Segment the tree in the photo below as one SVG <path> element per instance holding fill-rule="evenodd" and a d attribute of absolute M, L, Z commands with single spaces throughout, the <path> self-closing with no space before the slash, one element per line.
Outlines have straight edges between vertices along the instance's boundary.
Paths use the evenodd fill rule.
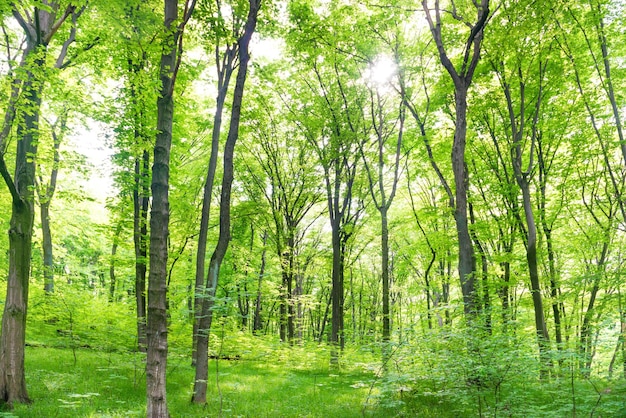
<path fill-rule="evenodd" d="M 157 131 L 154 149 L 151 190 L 153 199 L 150 221 L 150 243 L 147 324 L 146 332 L 147 338 L 146 384 L 147 394 L 147 417 L 169 417 L 166 398 L 166 371 L 168 346 L 167 293 L 167 275 L 169 220 L 169 171 L 174 105 L 173 95 L 176 77 L 179 68 L 182 52 L 183 31 L 193 12 L 196 0 L 190 0 L 185 3 L 184 14 L 179 22 L 178 0 L 164 0 L 164 33 L 160 69 L 160 93 L 157 103 Z"/>
<path fill-rule="evenodd" d="M 11 406 L 15 403 L 30 403 L 27 391 L 24 372 L 24 351 L 34 216 L 35 160 L 37 150 L 41 103 L 46 74 L 48 47 L 63 24 L 70 18 L 72 23 L 72 28 L 62 44 L 60 52 L 55 61 L 55 67 L 60 68 L 65 64 L 69 46 L 74 42 L 76 21 L 85 9 L 71 4 L 61 11 L 59 2 L 53 1 L 44 9 L 30 9 L 13 4 L 12 14 L 24 32 L 26 38 L 19 67 L 14 70 L 10 99 L 5 112 L 4 124 L 0 138 L 0 172 L 10 192 L 12 201 L 12 212 L 9 233 L 9 270 L 7 292 L 2 321 L 2 334 L 0 340 L 0 400 Z M 10 131 L 15 122 L 17 135 L 14 176 L 10 174 L 4 157 Z"/>
<path fill-rule="evenodd" d="M 231 40 L 225 34 L 227 30 L 222 3 L 218 1 L 207 5 L 201 3 L 199 18 L 205 18 L 208 24 L 209 36 L 214 38 L 214 54 L 216 59 L 217 81 L 217 93 L 211 139 L 211 150 L 204 184 L 196 260 L 194 307 L 193 347 L 192 364 L 197 364 L 198 327 L 201 321 L 203 301 L 206 296 L 205 281 L 205 264 L 211 203 L 218 159 L 222 120 L 223 113 L 231 78 L 238 64 L 237 60 L 239 44 L 236 39 Z M 214 19 L 214 14 L 219 17 Z"/>
<path fill-rule="evenodd" d="M 39 175 L 36 188 L 39 200 L 40 210 L 40 215 L 42 226 L 42 245 L 44 261 L 44 290 L 50 293 L 54 291 L 54 266 L 52 236 L 50 224 L 50 204 L 56 189 L 58 175 L 60 162 L 60 155 L 59 151 L 63 137 L 66 133 L 67 126 L 68 110 L 64 108 L 54 123 L 49 123 L 53 142 L 53 160 L 48 181 L 44 182 L 41 173 Z"/>
<path fill-rule="evenodd" d="M 510 131 L 508 135 L 511 139 L 513 173 L 522 195 L 522 202 L 525 218 L 525 237 L 526 252 L 535 316 L 535 324 L 540 353 L 544 364 L 543 374 L 545 374 L 550 363 L 549 356 L 549 337 L 544 316 L 542 292 L 540 281 L 537 254 L 537 229 L 530 188 L 531 182 L 531 176 L 534 169 L 535 148 L 541 134 L 539 125 L 544 95 L 545 62 L 540 56 L 538 60 L 539 70 L 537 80 L 536 100 L 533 105 L 532 114 L 527 116 L 528 104 L 526 100 L 526 81 L 520 66 L 513 70 L 518 74 L 519 97 L 518 101 L 519 111 L 515 111 L 510 84 L 503 70 L 497 71 L 506 101 L 509 119 L 508 124 Z M 527 162 L 524 167 L 523 156 L 524 158 L 523 145 L 526 141 L 531 144 Z M 526 132 L 527 128 L 531 132 Z"/>
<path fill-rule="evenodd" d="M 206 403 L 206 395 L 208 371 L 208 341 L 212 323 L 212 308 L 218 283 L 220 267 L 228 247 L 230 239 L 230 219 L 231 189 L 234 176 L 233 165 L 235 145 L 239 136 L 239 128 L 244 90 L 250 56 L 249 51 L 249 44 L 256 27 L 261 0 L 249 0 L 249 8 L 243 32 L 238 41 L 238 47 L 239 67 L 237 73 L 228 136 L 224 148 L 222 185 L 220 200 L 220 231 L 218 241 L 210 261 L 207 282 L 204 287 L 206 291 L 203 295 L 201 314 L 201 321 L 198 326 L 197 360 L 192 401 L 196 403 Z"/>
<path fill-rule="evenodd" d="M 250 135 L 255 141 L 249 146 L 252 156 L 261 169 L 258 175 L 250 168 L 252 182 L 260 194 L 264 196 L 270 208 L 270 216 L 274 227 L 272 236 L 275 246 L 276 253 L 280 260 L 281 275 L 280 306 L 280 335 L 281 341 L 293 343 L 296 329 L 296 319 L 301 319 L 296 312 L 297 279 L 301 272 L 297 255 L 301 239 L 305 232 L 302 226 L 307 215 L 321 198 L 321 191 L 317 184 L 320 179 L 307 153 L 310 151 L 309 144 L 292 123 L 282 123 L 271 116 L 279 109 L 287 110 L 270 99 L 259 95 L 255 97 L 260 106 L 255 110 Z M 268 81 L 275 85 L 279 85 L 280 81 L 273 79 Z M 280 93 L 285 102 L 285 93 Z M 264 116 L 269 111 L 269 118 Z"/>
<path fill-rule="evenodd" d="M 423 0 L 422 4 L 439 56 L 441 64 L 449 74 L 454 84 L 455 112 L 455 129 L 452 152 L 451 156 L 455 187 L 455 197 L 453 201 L 457 232 L 459 253 L 459 260 L 458 267 L 464 301 L 464 310 L 469 320 L 478 313 L 478 303 L 475 285 L 475 277 L 476 265 L 474 251 L 469 230 L 467 207 L 467 188 L 469 176 L 465 159 L 465 155 L 467 128 L 467 94 L 480 58 L 481 45 L 483 38 L 484 28 L 490 18 L 489 0 L 473 1 L 476 17 L 475 23 L 469 23 L 463 13 L 470 14 L 471 10 L 458 10 L 453 6 L 449 12 L 451 17 L 466 24 L 470 30 L 463 45 L 462 53 L 461 66 L 457 69 L 448 53 L 449 48 L 444 41 L 442 30 L 442 12 L 446 13 L 440 6 L 439 1 L 435 0 L 434 7 L 429 6 L 428 0 Z"/>
<path fill-rule="evenodd" d="M 376 150 L 374 157 L 375 164 L 370 164 L 363 148 L 360 149 L 363 157 L 368 179 L 370 193 L 375 206 L 381 216 L 381 246 L 382 300 L 383 320 L 382 337 L 383 343 L 388 343 L 390 339 L 391 308 L 390 308 L 389 221 L 388 213 L 396 194 L 399 177 L 402 153 L 402 140 L 404 132 L 405 112 L 405 104 L 401 102 L 398 108 L 397 120 L 389 121 L 385 108 L 386 100 L 375 87 L 370 89 L 370 101 L 372 124 L 374 132 L 374 139 L 373 144 Z M 396 139 L 391 144 L 393 152 L 391 163 L 387 162 L 387 144 L 392 137 Z M 384 347 L 383 363 L 387 361 L 388 347 Z M 387 191 L 388 183 L 391 183 L 391 189 Z"/>

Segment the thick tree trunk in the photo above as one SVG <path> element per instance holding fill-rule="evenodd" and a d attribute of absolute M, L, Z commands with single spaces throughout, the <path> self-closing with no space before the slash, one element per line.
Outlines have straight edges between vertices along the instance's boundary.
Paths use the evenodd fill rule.
<path fill-rule="evenodd" d="M 455 95 L 455 130 L 451 157 L 455 184 L 454 214 L 458 239 L 459 258 L 458 269 L 464 303 L 464 311 L 466 317 L 471 323 L 477 314 L 479 306 L 475 290 L 474 275 L 476 266 L 474 252 L 468 226 L 467 199 L 468 172 L 465 162 L 466 135 L 467 125 L 466 115 L 467 111 L 467 93 L 473 77 L 475 69 L 480 59 L 480 52 L 484 28 L 490 15 L 489 0 L 473 1 L 477 14 L 476 23 L 472 25 L 466 22 L 470 28 L 470 33 L 464 46 L 465 52 L 460 71 L 457 70 L 448 56 L 442 34 L 441 16 L 439 1 L 435 2 L 434 8 L 429 7 L 428 0 L 422 0 L 422 6 L 438 51 L 441 64 L 449 74 L 454 83 Z"/>
<path fill-rule="evenodd" d="M 219 278 L 219 271 L 230 241 L 230 218 L 231 192 L 234 175 L 234 169 L 233 165 L 235 144 L 239 136 L 239 127 L 244 90 L 249 60 L 249 43 L 256 26 L 261 0 L 249 0 L 249 9 L 244 31 L 238 42 L 239 65 L 234 92 L 229 131 L 224 150 L 223 163 L 223 173 L 220 203 L 220 229 L 218 241 L 210 262 L 207 282 L 202 297 L 202 316 L 198 328 L 196 369 L 192 402 L 197 403 L 206 403 L 206 397 L 208 373 L 208 345 L 213 316 L 212 309 Z"/>
<path fill-rule="evenodd" d="M 9 272 L 5 305 L 2 320 L 2 333 L 0 343 L 0 401 L 7 403 L 10 407 L 15 403 L 30 403 L 26 387 L 24 365 L 24 352 L 29 280 L 33 222 L 34 218 L 34 209 L 31 195 L 30 200 L 13 202 L 9 234 Z"/>
<path fill-rule="evenodd" d="M 33 73 L 29 71 L 23 89 L 24 98 L 28 111 L 21 114 L 23 122 L 18 125 L 17 134 L 20 139 L 17 143 L 16 163 L 12 194 L 12 212 L 9 233 L 9 271 L 6 298 L 2 320 L 2 330 L 0 338 L 0 402 L 6 402 L 10 407 L 15 403 L 30 403 L 26 388 L 24 364 L 24 354 L 26 324 L 34 215 L 35 160 L 31 157 L 37 154 L 37 137 L 39 125 L 39 114 L 41 103 L 41 85 L 37 81 Z M 43 57 L 37 60 L 38 65 L 43 65 Z"/>
<path fill-rule="evenodd" d="M 169 221 L 169 169 L 174 107 L 173 97 L 174 79 L 174 71 L 177 59 L 177 43 L 180 32 L 171 28 L 178 21 L 178 0 L 164 0 L 164 24 L 167 35 L 164 40 L 160 68 L 161 85 L 159 97 L 157 101 L 157 132 L 154 150 L 151 187 L 152 197 L 152 207 L 150 219 L 150 243 L 147 322 L 146 334 L 147 338 L 146 382 L 147 398 L 147 416 L 151 418 L 169 418 L 166 393 L 166 374 L 168 345 L 167 298 L 167 276 Z"/>
<path fill-rule="evenodd" d="M 35 167 L 39 128 L 39 115 L 41 107 L 41 95 L 44 83 L 42 77 L 47 55 L 47 46 L 58 29 L 71 14 L 74 24 L 82 11 L 77 12 L 75 7 L 69 6 L 59 19 L 54 21 L 57 2 L 47 2 L 45 10 L 35 8 L 30 15 L 27 10 L 24 17 L 15 6 L 12 13 L 26 34 L 26 42 L 19 73 L 24 74 L 20 92 L 20 79 L 13 80 L 11 96 L 5 115 L 5 124 L 0 141 L 0 148 L 3 148 L 5 140 L 16 116 L 18 121 L 15 175 L 11 178 L 4 160 L 4 155 L 0 155 L 0 172 L 11 193 L 12 199 L 12 212 L 9 233 L 9 271 L 0 340 L 0 403 L 5 402 L 11 407 L 15 402 L 25 403 L 29 401 L 25 383 L 24 364 L 24 351 L 29 279 L 30 274 L 34 212 Z M 76 27 L 73 27 L 57 59 L 57 69 L 65 58 L 68 46 L 73 42 Z M 21 96 L 20 108 L 16 108 L 16 99 Z M 38 53 L 34 60 L 29 59 L 31 52 Z"/>

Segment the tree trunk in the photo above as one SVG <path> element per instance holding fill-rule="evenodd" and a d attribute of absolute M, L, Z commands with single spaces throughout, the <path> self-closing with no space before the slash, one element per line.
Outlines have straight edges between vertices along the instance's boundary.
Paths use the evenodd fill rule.
<path fill-rule="evenodd" d="M 459 255 L 458 268 L 464 304 L 464 312 L 468 318 L 473 318 L 478 314 L 479 306 L 475 289 L 475 275 L 476 265 L 474 251 L 469 230 L 467 200 L 467 190 L 468 174 L 465 162 L 466 133 L 467 125 L 466 117 L 467 109 L 467 86 L 461 85 L 455 87 L 455 107 L 456 111 L 455 130 L 452 152 L 452 163 L 455 185 L 455 207 L 454 214 L 456 225 Z"/>
<path fill-rule="evenodd" d="M 477 14 L 475 25 L 464 21 L 470 28 L 470 32 L 464 47 L 465 51 L 460 72 L 456 69 L 448 56 L 442 34 L 441 16 L 439 2 L 435 2 L 434 8 L 429 7 L 428 0 L 422 0 L 422 7 L 426 14 L 426 18 L 438 51 L 441 64 L 449 74 L 454 83 L 455 95 L 455 130 L 451 157 L 455 184 L 454 214 L 457 232 L 459 256 L 458 269 L 464 303 L 464 311 L 466 317 L 471 323 L 478 312 L 477 296 L 475 290 L 474 276 L 475 270 L 475 258 L 468 225 L 467 200 L 468 171 L 465 162 L 465 157 L 467 122 L 466 118 L 467 108 L 467 93 L 473 78 L 475 69 L 480 59 L 480 52 L 484 28 L 490 15 L 489 0 L 473 1 Z M 435 11 L 434 17 L 431 10 Z"/>
<path fill-rule="evenodd" d="M 288 299 L 287 292 L 287 283 L 289 279 L 287 271 L 287 268 L 284 264 L 287 262 L 285 260 L 286 256 L 284 252 L 281 252 L 280 256 L 281 264 L 281 279 L 279 299 L 280 299 L 279 312 L 279 336 L 281 342 L 285 342 L 288 340 L 287 323 L 287 315 L 288 317 L 287 308 Z"/>
<path fill-rule="evenodd" d="M 109 287 L 109 302 L 113 302 L 115 294 L 116 286 L 116 276 L 115 272 L 116 258 L 117 251 L 119 243 L 119 236 L 121 232 L 122 227 L 122 223 L 119 222 L 114 234 L 113 239 L 111 250 L 111 255 L 109 265 L 109 276 L 110 280 Z"/>
<path fill-rule="evenodd" d="M 256 26 L 261 0 L 249 0 L 249 9 L 244 31 L 238 42 L 239 65 L 234 92 L 229 131 L 224 150 L 223 165 L 223 175 L 220 202 L 220 229 L 218 241 L 210 262 L 207 282 L 202 297 L 202 317 L 198 327 L 196 369 L 192 402 L 197 403 L 206 403 L 206 398 L 208 371 L 208 349 L 209 335 L 212 323 L 212 308 L 218 283 L 220 267 L 230 241 L 230 219 L 231 191 L 234 175 L 233 168 L 234 150 L 239 134 L 239 127 L 244 90 L 249 60 L 249 43 Z"/>
<path fill-rule="evenodd" d="M 135 161 L 135 183 L 133 193 L 134 222 L 133 235 L 135 255 L 135 291 L 136 307 L 137 329 L 137 347 L 140 352 L 146 352 L 147 347 L 146 324 L 146 296 L 145 292 L 147 269 L 147 244 L 148 234 L 147 227 L 148 223 L 149 187 L 149 164 L 150 158 L 148 150 L 143 150 L 141 161 L 138 157 Z M 136 131 L 136 138 L 140 137 Z"/>
<path fill-rule="evenodd" d="M 26 387 L 24 365 L 24 352 L 27 308 L 28 302 L 28 288 L 30 273 L 30 263 L 34 210 L 31 196 L 30 200 L 13 202 L 9 234 L 9 272 L 5 305 L 2 321 L 2 332 L 0 346 L 0 369 L 2 373 L 0 380 L 0 399 L 11 406 L 15 403 L 30 403 Z"/>
<path fill-rule="evenodd" d="M 389 266 L 389 239 L 388 220 L 387 207 L 383 205 L 380 209 L 381 219 L 381 239 L 382 261 L 382 300 L 383 304 L 382 308 L 383 312 L 382 332 L 383 350 L 383 363 L 386 364 L 389 354 L 389 348 L 388 344 L 390 340 L 391 331 L 390 330 L 391 326 L 390 293 Z"/>
<path fill-rule="evenodd" d="M 53 11 L 58 5 L 55 1 L 45 3 L 48 7 L 43 9 L 35 8 L 30 15 L 27 10 L 24 17 L 15 6 L 12 12 L 18 23 L 25 32 L 26 40 L 19 72 L 25 78 L 13 80 L 11 94 L 5 115 L 5 124 L 0 139 L 0 148 L 3 152 L 6 138 L 17 115 L 18 125 L 17 130 L 15 174 L 12 179 L 7 169 L 3 153 L 0 153 L 0 173 L 8 186 L 12 199 L 12 212 L 9 233 L 9 270 L 0 341 L 0 403 L 5 402 L 10 408 L 15 402 L 26 403 L 30 401 L 26 390 L 24 368 L 24 351 L 29 279 L 30 274 L 34 212 L 35 169 L 39 128 L 39 120 L 41 105 L 41 95 L 44 83 L 42 77 L 47 55 L 47 46 L 58 29 L 70 15 L 74 24 L 84 8 L 79 11 L 71 5 L 56 22 Z M 56 67 L 60 68 L 65 58 L 68 46 L 73 42 L 76 30 L 74 25 L 59 54 Z M 21 96 L 20 108 L 16 108 L 16 100 Z M 38 54 L 34 59 L 30 59 L 31 52 Z"/>
<path fill-rule="evenodd" d="M 531 291 L 534 309 L 536 334 L 538 339 L 539 350 L 542 364 L 542 376 L 545 376 L 550 363 L 549 356 L 549 338 L 544 316 L 542 299 L 537 260 L 537 233 L 535 221 L 530 200 L 531 199 L 528 181 L 520 178 L 518 181 L 522 192 L 523 204 L 527 226 L 527 248 L 526 255 L 530 277 Z"/>
<path fill-rule="evenodd" d="M 180 31 L 172 27 L 178 21 L 178 0 L 164 0 L 164 24 L 167 34 L 163 41 L 160 69 L 161 86 L 157 106 L 157 132 L 154 150 L 151 187 L 152 197 L 152 207 L 150 219 L 150 243 L 147 322 L 146 334 L 147 338 L 146 382 L 147 398 L 147 416 L 153 418 L 169 418 L 166 395 L 166 373 L 168 346 L 167 299 L 167 273 L 169 226 L 169 169 L 174 107 L 173 95 L 174 81 Z"/>
<path fill-rule="evenodd" d="M 50 225 L 50 220 L 49 209 L 50 203 L 49 199 L 40 202 L 40 210 L 42 234 L 43 263 L 44 277 L 44 291 L 47 293 L 54 293 L 54 275 L 53 252 L 52 235 Z"/>
<path fill-rule="evenodd" d="M 332 285 L 331 290 L 332 312 L 330 341 L 331 345 L 331 364 L 338 365 L 339 357 L 338 349 L 343 349 L 344 345 L 344 315 L 343 260 L 344 254 L 342 241 L 340 237 L 340 231 L 339 218 L 332 222 L 332 245 L 333 249 L 332 272 Z"/>
<path fill-rule="evenodd" d="M 483 244 L 474 230 L 471 230 L 470 234 L 479 253 L 481 262 L 481 273 L 480 277 L 481 295 L 482 302 L 481 309 L 483 312 L 483 316 L 485 331 L 490 335 L 492 331 L 491 326 L 492 319 L 490 310 L 490 296 L 488 278 L 488 263 L 486 250 Z M 469 202 L 470 223 L 475 227 L 476 221 L 473 204 Z"/>
<path fill-rule="evenodd" d="M 12 212 L 9 233 L 9 271 L 6 298 L 2 320 L 2 330 L 0 338 L 0 402 L 6 402 L 11 408 L 14 403 L 30 403 L 26 387 L 24 364 L 24 351 L 31 259 L 32 240 L 34 217 L 35 160 L 32 156 L 36 155 L 41 101 L 41 84 L 31 72 L 27 71 L 26 80 L 23 87 L 24 101 L 28 112 L 21 112 L 23 123 L 18 124 L 17 135 L 18 135 L 14 181 L 9 187 L 12 194 Z M 44 57 L 36 59 L 36 65 L 43 65 Z"/>
<path fill-rule="evenodd" d="M 262 329 L 263 325 L 262 324 L 262 283 L 263 277 L 265 273 L 266 261 L 266 253 L 267 231 L 264 231 L 263 236 L 263 249 L 261 257 L 261 264 L 258 275 L 257 294 L 255 304 L 254 318 L 253 331 L 255 334 Z"/>
<path fill-rule="evenodd" d="M 223 67 L 218 67 L 218 94 L 216 100 L 216 108 L 213 120 L 211 150 L 204 187 L 201 214 L 201 221 L 198 238 L 198 245 L 196 261 L 194 305 L 194 314 L 192 352 L 192 365 L 197 364 L 197 337 L 203 301 L 200 296 L 205 292 L 205 264 L 209 221 L 212 195 L 218 159 L 223 110 L 231 77 L 234 70 L 233 62 L 237 51 L 236 47 L 229 47 L 226 52 Z"/>

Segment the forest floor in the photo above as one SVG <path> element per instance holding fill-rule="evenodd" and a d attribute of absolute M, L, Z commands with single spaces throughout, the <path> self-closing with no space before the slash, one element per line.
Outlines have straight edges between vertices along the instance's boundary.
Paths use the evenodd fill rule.
<path fill-rule="evenodd" d="M 194 372 L 188 357 L 171 353 L 168 362 L 168 406 L 173 417 L 357 417 L 365 413 L 369 416 L 388 416 L 372 406 L 369 411 L 364 406 L 375 391 L 370 392 L 373 373 L 355 365 L 334 372 L 327 367 L 317 367 L 316 359 L 264 356 L 262 352 L 234 359 L 210 360 L 208 404 L 199 406 L 190 403 L 193 385 Z M 0 412 L 0 417 L 145 417 L 145 383 L 144 356 L 138 353 L 100 352 L 92 349 L 70 348 L 27 347 L 26 357 L 27 385 L 33 404 L 19 405 L 11 412 Z"/>
<path fill-rule="evenodd" d="M 171 348 L 168 363 L 168 404 L 172 417 L 324 417 L 498 417 L 626 417 L 626 383 L 624 379 L 600 380 L 558 378 L 544 382 L 509 379 L 491 387 L 474 388 L 461 381 L 455 384 L 413 379 L 403 380 L 402 376 L 392 371 L 382 378 L 378 356 L 364 347 L 345 350 L 339 370 L 328 367 L 329 352 L 325 346 L 290 347 L 261 337 L 244 337 L 219 347 L 219 360 L 210 360 L 208 404 L 204 405 L 191 405 L 194 373 L 187 350 Z M 81 347 L 76 344 L 52 346 L 48 337 L 46 343 L 30 341 L 26 350 L 27 385 L 33 404 L 17 405 L 13 411 L 0 411 L 0 417 L 34 417 L 41 418 L 64 417 L 145 417 L 145 356 L 137 352 Z M 68 341 L 60 336 L 58 342 Z"/>

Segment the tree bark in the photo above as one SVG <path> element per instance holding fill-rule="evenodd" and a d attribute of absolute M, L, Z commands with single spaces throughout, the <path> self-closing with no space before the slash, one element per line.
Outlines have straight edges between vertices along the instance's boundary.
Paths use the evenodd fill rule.
<path fill-rule="evenodd" d="M 17 134 L 18 136 L 14 180 L 5 178 L 12 194 L 12 212 L 9 233 L 9 273 L 7 281 L 7 292 L 2 321 L 2 332 L 0 338 L 0 402 L 5 402 L 10 408 L 15 403 L 30 403 L 26 387 L 24 364 L 24 353 L 31 257 L 34 211 L 35 163 L 33 156 L 37 154 L 37 141 L 41 100 L 41 84 L 32 71 L 27 70 L 22 90 L 28 112 L 22 111 L 19 116 L 23 123 L 18 124 Z M 25 58 L 37 47 L 32 43 L 24 54 Z M 36 59 L 36 65 L 42 66 L 44 61 L 43 57 Z"/>
<path fill-rule="evenodd" d="M 173 93 L 178 54 L 178 42 L 182 32 L 175 27 L 178 17 L 178 0 L 164 0 L 164 26 L 166 35 L 163 41 L 160 69 L 160 94 L 157 100 L 157 131 L 154 151 L 151 188 L 152 196 L 152 206 L 150 220 L 150 242 L 147 323 L 146 331 L 147 343 L 146 380 L 147 402 L 147 416 L 151 418 L 169 418 L 166 393 L 166 373 L 168 348 L 167 295 L 167 273 L 169 226 L 169 170 L 174 108 Z"/>
<path fill-rule="evenodd" d="M 40 211 L 42 234 L 43 263 L 44 273 L 44 291 L 47 293 L 54 293 L 54 273 L 53 250 L 51 227 L 50 226 L 49 201 L 40 201 Z"/>

